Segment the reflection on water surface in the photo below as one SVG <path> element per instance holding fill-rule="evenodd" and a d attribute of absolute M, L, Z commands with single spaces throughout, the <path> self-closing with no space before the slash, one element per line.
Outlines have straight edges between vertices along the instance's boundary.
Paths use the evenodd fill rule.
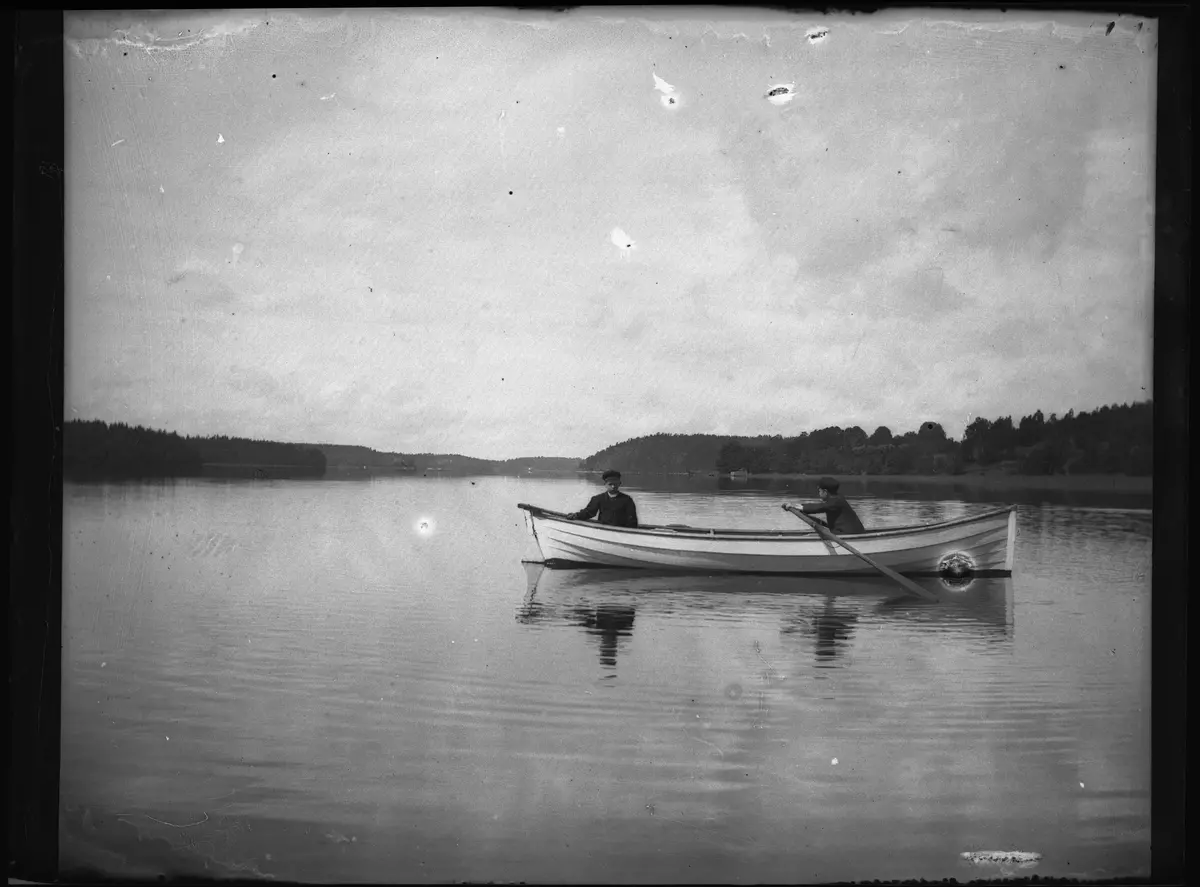
<path fill-rule="evenodd" d="M 1086 876 L 1137 874 L 1148 865 L 1149 513 L 1138 509 L 1021 505 L 1016 574 L 948 589 L 937 578 L 921 580 L 941 601 L 907 598 L 885 578 L 657 575 L 632 570 L 532 570 L 517 501 L 567 508 L 593 490 L 584 482 L 504 478 L 380 478 L 365 482 L 189 482 L 67 487 L 64 511 L 63 863 L 134 874 L 183 873 L 325 881 L 812 881 L 983 876 L 961 853 L 1000 847 L 1040 852 L 1033 874 Z M 774 491 L 654 490 L 626 484 L 646 521 L 760 527 L 782 518 Z M 855 508 L 878 523 L 936 520 L 994 507 L 994 502 L 908 500 L 872 495 Z"/>

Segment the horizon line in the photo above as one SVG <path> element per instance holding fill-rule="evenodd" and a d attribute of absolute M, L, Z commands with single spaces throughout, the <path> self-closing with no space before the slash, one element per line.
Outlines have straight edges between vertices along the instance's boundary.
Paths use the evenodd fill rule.
<path fill-rule="evenodd" d="M 449 456 L 487 462 L 507 462 L 525 459 L 568 459 L 581 462 L 606 450 L 631 441 L 661 435 L 724 437 L 734 439 L 788 437 L 796 437 L 826 428 L 839 426 L 825 426 L 795 433 L 791 435 L 758 433 L 759 434 L 727 434 L 711 432 L 683 432 L 659 431 L 633 436 L 600 448 L 588 456 L 527 455 L 502 458 L 492 458 L 469 455 L 453 452 L 382 450 L 365 444 L 356 444 L 282 440 L 271 438 L 260 438 L 221 432 L 213 432 L 198 434 L 187 434 L 162 428 L 156 428 L 123 420 L 112 420 L 97 418 L 82 418 L 74 416 L 64 420 L 64 426 L 71 422 L 83 422 L 98 421 L 109 425 L 122 424 L 132 427 L 141 427 L 186 438 L 223 437 L 238 438 L 267 443 L 279 443 L 300 446 L 318 447 L 322 446 L 357 447 L 370 450 L 377 453 L 404 456 Z M 1153 404 L 1153 397 L 1148 397 L 1144 400 L 1102 404 L 1089 410 L 1068 409 L 1068 413 L 1089 413 L 1108 407 L 1132 406 L 1144 403 Z M 914 431 L 893 432 L 893 436 L 915 433 L 924 422 L 923 420 Z M 1011 414 L 987 421 L 997 421 L 1001 418 L 1013 419 Z M 885 425 L 878 425 L 876 429 L 889 427 Z M 857 427 L 862 428 L 862 425 L 851 425 L 850 428 Z M 1038 408 L 1034 413 L 1045 412 Z M 949 438 L 961 443 L 957 438 Z"/>

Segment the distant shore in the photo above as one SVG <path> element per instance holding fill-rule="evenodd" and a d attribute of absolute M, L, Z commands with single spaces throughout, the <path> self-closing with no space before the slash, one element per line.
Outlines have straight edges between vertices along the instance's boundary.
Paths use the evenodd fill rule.
<path fill-rule="evenodd" d="M 971 473 L 959 475 L 832 475 L 844 483 L 861 483 L 868 486 L 873 481 L 893 483 L 909 483 L 948 486 L 967 486 L 979 488 L 1004 489 L 1018 488 L 1048 490 L 1085 491 L 1107 491 L 1137 493 L 1152 493 L 1154 480 L 1149 476 L 1103 475 L 1028 475 Z M 820 475 L 782 474 L 758 474 L 749 478 L 788 479 L 817 481 Z"/>

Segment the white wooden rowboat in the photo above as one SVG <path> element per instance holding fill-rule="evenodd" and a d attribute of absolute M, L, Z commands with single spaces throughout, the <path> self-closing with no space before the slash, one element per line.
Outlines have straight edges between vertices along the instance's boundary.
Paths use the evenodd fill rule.
<path fill-rule="evenodd" d="M 569 519 L 565 514 L 522 503 L 525 521 L 546 566 L 612 566 L 690 571 L 838 575 L 871 575 L 874 571 L 857 556 L 809 531 L 711 529 L 681 526 L 642 526 L 635 529 L 602 525 L 596 522 Z M 934 575 L 961 571 L 982 576 L 1003 576 L 1012 574 L 1016 539 L 1016 505 L 977 515 L 931 524 L 883 529 L 845 537 L 856 549 L 884 566 L 906 575 Z"/>

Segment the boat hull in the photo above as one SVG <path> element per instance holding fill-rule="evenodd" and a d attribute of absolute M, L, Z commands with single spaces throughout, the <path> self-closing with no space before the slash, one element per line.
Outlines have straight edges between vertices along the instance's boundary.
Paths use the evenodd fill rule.
<path fill-rule="evenodd" d="M 687 571 L 835 575 L 867 575 L 876 572 L 859 557 L 811 532 L 715 530 L 690 527 L 658 527 L 624 528 L 577 520 L 534 506 L 521 504 L 527 526 L 547 566 L 607 566 Z M 874 561 L 906 575 L 939 575 L 954 560 L 975 575 L 1010 575 L 1013 568 L 1016 531 L 1016 510 L 1014 506 L 971 517 L 921 526 L 890 529 L 848 536 L 846 541 Z"/>

